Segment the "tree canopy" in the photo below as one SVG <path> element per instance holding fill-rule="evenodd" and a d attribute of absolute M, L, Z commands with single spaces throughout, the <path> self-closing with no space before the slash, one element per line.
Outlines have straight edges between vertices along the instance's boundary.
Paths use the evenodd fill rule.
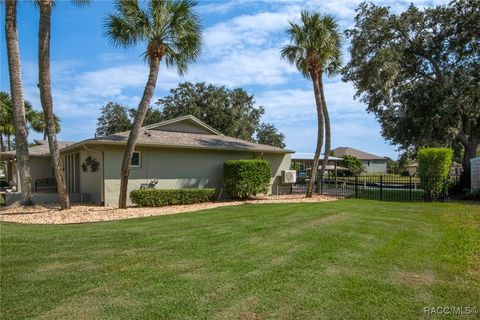
<path fill-rule="evenodd" d="M 0 92 L 0 136 L 2 140 L 0 149 L 10 149 L 14 148 L 14 143 L 12 143 L 11 139 L 14 134 L 14 129 L 13 108 L 11 96 L 8 92 Z M 24 101 L 26 120 L 29 128 L 38 133 L 45 133 L 45 118 L 43 112 L 34 109 L 32 104 L 28 101 Z M 60 132 L 61 129 L 60 120 L 54 113 L 55 127 L 56 132 Z M 6 146 L 2 145 L 4 140 L 3 136 L 5 136 Z"/>
<path fill-rule="evenodd" d="M 246 91 L 239 88 L 230 91 L 224 87 L 201 83 L 194 84 L 186 82 L 171 90 L 169 95 L 157 101 L 158 109 L 149 106 L 143 124 L 144 126 L 186 115 L 192 115 L 226 135 L 245 140 L 285 148 L 284 137 L 274 125 L 261 122 L 260 118 L 264 113 L 264 107 L 255 105 L 254 95 L 248 95 Z M 101 113 L 97 122 L 96 134 L 100 136 L 131 130 L 137 110 L 113 102 L 109 102 L 101 108 Z"/>
<path fill-rule="evenodd" d="M 355 157 L 350 155 L 343 155 L 342 160 L 338 162 L 338 165 L 342 167 L 350 169 L 349 170 L 349 175 L 358 175 L 364 171 L 362 161 Z"/>
<path fill-rule="evenodd" d="M 374 113 L 381 124 L 383 136 L 402 149 L 412 151 L 424 146 L 451 146 L 455 143 L 460 142 L 465 150 L 463 160 L 467 175 L 469 175 L 469 159 L 475 156 L 480 140 L 480 60 L 479 56 L 480 40 L 480 2 L 472 0 L 459 0 L 448 6 L 438 6 L 431 8 L 420 9 L 412 5 L 402 14 L 393 14 L 388 7 L 362 3 L 357 10 L 354 27 L 345 33 L 351 38 L 351 60 L 343 70 L 343 80 L 352 81 L 356 89 L 356 97 L 367 104 L 367 110 Z"/>
<path fill-rule="evenodd" d="M 104 136 L 112 134 L 130 130 L 132 125 L 129 117 L 127 112 L 127 108 L 117 103 L 112 102 L 108 102 L 106 105 L 101 107 L 101 113 L 97 120 L 97 124 L 96 135 L 100 136 Z"/>
<path fill-rule="evenodd" d="M 261 117 L 264 113 L 264 108 L 261 106 L 255 106 L 255 100 L 253 95 L 249 95 L 244 89 L 238 88 L 232 90 L 228 89 L 223 86 L 216 86 L 211 84 L 186 82 L 178 85 L 178 87 L 170 90 L 169 95 L 157 101 L 157 105 L 161 108 L 162 119 L 166 120 L 191 114 L 226 135 L 245 140 L 252 141 L 275 146 L 284 146 L 284 136 L 273 125 L 261 124 Z"/>

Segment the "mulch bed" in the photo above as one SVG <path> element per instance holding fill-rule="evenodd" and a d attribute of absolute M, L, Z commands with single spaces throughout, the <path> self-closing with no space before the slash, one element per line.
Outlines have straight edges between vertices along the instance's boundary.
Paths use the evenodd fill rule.
<path fill-rule="evenodd" d="M 186 205 L 176 205 L 152 208 L 148 207 L 141 208 L 135 207 L 130 207 L 126 209 L 121 209 L 96 205 L 72 205 L 71 209 L 61 211 L 57 205 L 36 205 L 31 207 L 15 206 L 4 207 L 0 209 L 0 221 L 29 224 L 66 224 L 83 223 L 118 220 L 142 217 L 165 215 L 196 211 L 225 206 L 241 205 L 247 203 L 257 204 L 260 203 L 284 203 L 307 202 L 319 202 L 336 200 L 337 198 L 329 196 L 319 195 L 315 195 L 311 198 L 307 198 L 302 194 L 296 195 L 266 196 L 244 201 L 230 201 L 214 202 Z"/>

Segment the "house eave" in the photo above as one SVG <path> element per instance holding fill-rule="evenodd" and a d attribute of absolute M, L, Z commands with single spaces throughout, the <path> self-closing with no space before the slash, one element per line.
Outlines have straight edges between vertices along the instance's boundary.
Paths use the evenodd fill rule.
<path fill-rule="evenodd" d="M 264 149 L 253 149 L 247 148 L 243 149 L 239 148 L 219 147 L 205 146 L 174 145 L 168 144 L 159 144 L 137 143 L 136 146 L 141 147 L 163 148 L 180 149 L 203 150 L 214 150 L 229 151 L 246 152 L 269 153 L 281 154 L 294 153 L 294 151 L 285 149 L 280 150 Z M 86 140 L 69 146 L 64 148 L 59 151 L 62 153 L 64 153 L 72 151 L 85 145 L 94 145 L 99 146 L 103 145 L 114 146 L 125 146 L 127 142 L 121 141 L 110 141 Z"/>

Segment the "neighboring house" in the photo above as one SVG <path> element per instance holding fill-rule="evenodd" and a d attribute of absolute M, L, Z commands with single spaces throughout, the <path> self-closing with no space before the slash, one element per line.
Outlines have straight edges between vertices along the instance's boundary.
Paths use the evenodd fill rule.
<path fill-rule="evenodd" d="M 453 176 L 459 176 L 463 173 L 463 168 L 462 164 L 454 161 L 451 166 L 450 171 L 450 175 Z M 406 170 L 410 176 L 414 176 L 418 174 L 418 163 L 416 162 L 412 162 L 406 166 Z"/>
<path fill-rule="evenodd" d="M 129 178 L 128 191 L 143 188 L 173 189 L 178 188 L 202 188 L 207 187 L 223 189 L 223 161 L 234 159 L 265 159 L 272 164 L 272 175 L 270 192 L 280 185 L 282 171 L 290 168 L 290 155 L 293 151 L 246 141 L 226 136 L 192 116 L 185 116 L 143 127 L 139 135 L 132 160 Z M 60 151 L 69 193 L 73 195 L 82 194 L 89 202 L 100 203 L 109 206 L 117 206 L 120 187 L 120 174 L 124 151 L 129 132 L 120 133 L 86 140 L 65 146 Z M 36 164 L 32 163 L 31 176 L 45 178 L 52 177 L 51 168 L 41 168 L 39 172 L 35 169 Z M 46 153 L 45 160 L 50 157 Z"/>
<path fill-rule="evenodd" d="M 332 150 L 335 156 L 341 158 L 347 155 L 353 156 L 357 158 L 362 161 L 366 174 L 376 173 L 380 173 L 385 174 L 387 171 L 387 162 L 386 158 L 382 157 L 366 152 L 356 149 L 348 147 L 339 147 Z"/>
<path fill-rule="evenodd" d="M 292 167 L 296 169 L 298 178 L 306 178 L 310 177 L 314 159 L 314 153 L 294 153 L 292 156 Z M 343 159 L 336 157 L 330 155 L 326 167 L 325 174 L 337 175 L 337 172 L 342 171 L 348 171 L 348 168 L 344 168 L 336 164 Z M 318 171 L 321 167 L 324 156 L 323 153 L 320 157 L 320 161 Z"/>

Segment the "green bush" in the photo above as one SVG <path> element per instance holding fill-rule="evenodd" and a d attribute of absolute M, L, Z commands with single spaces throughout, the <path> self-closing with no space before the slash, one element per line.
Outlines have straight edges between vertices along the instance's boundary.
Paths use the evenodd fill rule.
<path fill-rule="evenodd" d="M 362 161 L 355 157 L 350 155 L 343 155 L 342 160 L 338 162 L 338 166 L 339 166 L 350 169 L 348 170 L 350 171 L 346 172 L 340 171 L 340 175 L 347 176 L 354 176 L 359 175 L 364 172 L 363 164 Z"/>
<path fill-rule="evenodd" d="M 211 188 L 206 188 L 202 189 L 146 189 L 134 190 L 130 192 L 130 199 L 135 204 L 142 207 L 155 207 L 168 205 L 189 204 L 213 201 L 216 199 L 216 190 Z"/>
<path fill-rule="evenodd" d="M 474 190 L 470 190 L 466 189 L 468 190 L 464 190 L 464 194 L 463 199 L 465 200 L 469 200 L 480 201 L 480 189 Z"/>
<path fill-rule="evenodd" d="M 451 149 L 443 148 L 421 148 L 418 153 L 419 176 L 420 176 L 422 187 L 424 190 L 425 200 L 430 201 L 439 199 L 444 190 L 452 162 L 453 152 Z"/>
<path fill-rule="evenodd" d="M 264 193 L 268 192 L 272 171 L 270 163 L 264 160 L 229 160 L 224 163 L 224 179 L 225 191 L 230 197 L 243 199 L 254 196 L 260 193 Z"/>

